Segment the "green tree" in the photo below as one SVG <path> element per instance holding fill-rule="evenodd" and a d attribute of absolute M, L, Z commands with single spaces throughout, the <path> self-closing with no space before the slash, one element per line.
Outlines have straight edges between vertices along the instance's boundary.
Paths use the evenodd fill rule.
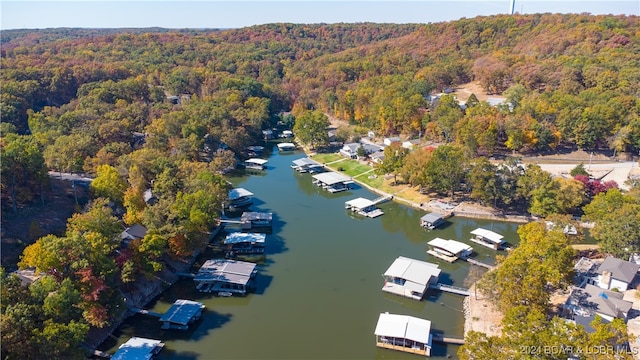
<path fill-rule="evenodd" d="M 296 118 L 293 130 L 296 135 L 296 138 L 303 144 L 309 145 L 312 148 L 316 148 L 328 145 L 329 141 L 327 128 L 328 128 L 330 124 L 326 115 L 320 111 L 313 111 L 307 110 Z"/>
<path fill-rule="evenodd" d="M 19 203 L 21 205 L 28 203 L 33 200 L 36 195 L 43 195 L 44 188 L 48 181 L 47 170 L 45 166 L 43 155 L 36 142 L 31 136 L 22 136 L 9 133 L 0 138 L 0 147 L 2 187 L 2 196 L 9 198 L 12 210 L 15 214 Z"/>
<path fill-rule="evenodd" d="M 431 159 L 425 169 L 425 175 L 427 187 L 431 188 L 441 193 L 448 193 L 452 197 L 459 188 L 466 175 L 466 163 L 464 153 L 460 147 L 451 145 L 445 145 L 437 147 L 433 152 Z"/>
<path fill-rule="evenodd" d="M 124 198 L 124 193 L 128 187 L 127 183 L 114 167 L 107 165 L 100 165 L 97 170 L 97 177 L 92 181 L 90 186 L 96 197 L 104 197 L 113 201 L 117 204 L 122 205 Z"/>
<path fill-rule="evenodd" d="M 382 163 L 376 165 L 376 172 L 382 175 L 386 174 L 393 173 L 394 177 L 394 184 L 397 184 L 397 176 L 399 171 L 403 166 L 406 158 L 409 153 L 409 150 L 401 146 L 400 142 L 395 142 L 388 146 L 384 150 L 384 158 Z"/>
<path fill-rule="evenodd" d="M 583 163 L 580 163 L 570 171 L 570 175 L 573 177 L 576 177 L 574 176 L 579 175 L 590 176 L 590 175 L 585 168 Z"/>
<path fill-rule="evenodd" d="M 471 187 L 471 198 L 477 200 L 486 205 L 491 205 L 496 206 L 498 201 L 501 197 L 501 187 L 499 178 L 497 175 L 497 167 L 492 164 L 485 157 L 480 157 L 472 164 L 469 172 L 468 179 L 469 186 Z"/>

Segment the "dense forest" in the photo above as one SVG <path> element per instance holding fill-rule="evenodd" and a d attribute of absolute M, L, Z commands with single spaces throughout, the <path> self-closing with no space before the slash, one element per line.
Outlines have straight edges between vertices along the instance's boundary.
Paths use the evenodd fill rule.
<path fill-rule="evenodd" d="M 612 227 L 595 227 L 606 248 L 615 251 L 621 233 L 630 249 L 640 249 L 640 200 L 637 193 L 623 194 L 611 184 L 592 184 L 589 179 L 555 180 L 535 167 L 522 171 L 513 164 L 497 167 L 481 157 L 469 164 L 461 160 L 507 152 L 544 152 L 563 146 L 585 149 L 606 149 L 635 154 L 640 150 L 640 22 L 637 16 L 608 16 L 539 14 L 483 17 L 436 24 L 272 24 L 229 30 L 110 29 L 63 29 L 2 31 L 1 97 L 2 214 L 18 215 L 21 210 L 47 201 L 50 186 L 47 171 L 86 173 L 95 178 L 91 185 L 92 201 L 69 220 L 64 234 L 46 235 L 26 247 L 18 266 L 34 268 L 47 276 L 28 289 L 2 271 L 2 358 L 66 358 L 82 356 L 77 346 L 91 326 L 104 327 L 124 309 L 119 291 L 128 291 L 136 281 L 162 270 L 166 257 L 185 258 L 202 246 L 228 194 L 224 175 L 248 147 L 263 136 L 261 130 L 283 124 L 322 124 L 327 114 L 347 121 L 361 132 L 341 134 L 346 142 L 371 130 L 382 136 L 397 135 L 448 144 L 433 151 L 419 151 L 397 163 L 414 163 L 410 169 L 384 164 L 405 181 L 445 193 L 458 191 L 464 183 L 472 199 L 497 206 L 512 207 L 516 198 L 533 214 L 546 216 L 583 207 L 588 218 Z M 508 102 L 495 107 L 472 96 L 463 106 L 451 95 L 442 95 L 436 103 L 430 96 L 472 81 L 478 81 L 487 93 L 504 96 Z M 142 224 L 149 229 L 148 235 L 122 249 L 117 236 L 123 224 Z M 155 205 L 145 202 L 144 194 L 149 188 L 157 199 Z M 313 138 L 314 146 L 321 147 L 327 138 Z M 450 163 L 467 165 L 451 169 Z"/>

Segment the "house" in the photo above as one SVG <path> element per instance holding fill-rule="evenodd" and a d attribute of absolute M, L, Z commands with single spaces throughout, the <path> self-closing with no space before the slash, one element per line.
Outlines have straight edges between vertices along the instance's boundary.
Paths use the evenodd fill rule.
<path fill-rule="evenodd" d="M 386 146 L 390 146 L 392 143 L 397 142 L 401 142 L 401 139 L 398 137 L 392 137 L 388 138 L 384 138 L 383 143 Z"/>
<path fill-rule="evenodd" d="M 150 206 L 154 205 L 159 201 L 158 197 L 153 194 L 152 189 L 149 188 L 143 193 L 143 197 L 146 204 Z"/>
<path fill-rule="evenodd" d="M 379 146 L 374 144 L 364 143 L 347 143 L 349 144 L 344 144 L 342 148 L 339 152 L 344 156 L 348 157 L 355 160 L 358 156 L 358 150 L 362 147 L 365 156 L 378 152 L 383 150 L 383 148 Z"/>
<path fill-rule="evenodd" d="M 179 299 L 178 298 L 159 320 L 162 322 L 162 329 L 172 329 L 187 330 L 190 324 L 196 321 L 200 318 L 205 307 L 204 303 L 189 300 Z"/>
<path fill-rule="evenodd" d="M 580 323 L 587 323 L 597 315 L 606 320 L 611 321 L 615 318 L 626 320 L 633 303 L 623 299 L 624 294 L 619 292 L 602 289 L 594 285 L 588 284 L 583 288 L 573 287 L 569 296 L 564 305 L 564 309 L 568 314 L 569 318 Z"/>
<path fill-rule="evenodd" d="M 228 296 L 228 294 L 236 294 L 245 295 L 253 286 L 254 279 L 257 273 L 256 267 L 255 263 L 234 260 L 218 259 L 210 259 L 205 262 L 194 277 L 194 281 L 198 290 L 202 292 L 214 292 L 221 296 Z"/>
<path fill-rule="evenodd" d="M 617 289 L 620 291 L 626 291 L 633 282 L 640 267 L 640 265 L 613 257 L 609 256 L 601 263 L 593 268 L 594 276 L 586 282 L 601 288 L 610 290 Z"/>
<path fill-rule="evenodd" d="M 430 356 L 432 343 L 431 324 L 429 320 L 422 319 L 410 316 L 385 313 L 380 313 L 378 321 L 374 333 L 376 337 L 376 347 L 389 349 L 427 356 Z"/>
<path fill-rule="evenodd" d="M 138 239 L 143 239 L 147 233 L 147 229 L 143 226 L 139 224 L 135 224 L 123 231 L 120 236 L 121 241 L 126 245 L 132 241 Z"/>
<path fill-rule="evenodd" d="M 121 360 L 134 359 L 147 360 L 151 359 L 161 351 L 165 344 L 158 340 L 150 339 L 139 337 L 132 337 L 125 343 L 121 345 L 111 358 L 113 360 Z"/>
<path fill-rule="evenodd" d="M 424 294 L 431 284 L 437 284 L 441 269 L 435 264 L 399 256 L 392 264 L 383 275 L 384 281 L 383 291 L 399 295 L 417 300 L 421 300 Z"/>
<path fill-rule="evenodd" d="M 412 139 L 414 140 L 410 140 L 404 141 L 402 143 L 402 147 L 410 150 L 419 145 L 421 141 L 420 139 Z"/>
<path fill-rule="evenodd" d="M 373 161 L 374 163 L 381 164 L 384 160 L 384 152 L 382 151 L 376 151 L 369 156 L 372 162 Z"/>

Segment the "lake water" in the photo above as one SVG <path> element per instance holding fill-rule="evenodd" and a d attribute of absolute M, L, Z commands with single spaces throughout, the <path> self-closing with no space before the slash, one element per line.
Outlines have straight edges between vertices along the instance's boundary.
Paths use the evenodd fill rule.
<path fill-rule="evenodd" d="M 429 231 L 419 227 L 419 219 L 425 212 L 392 202 L 380 205 L 386 214 L 374 219 L 355 218 L 344 210 L 344 202 L 359 197 L 373 199 L 379 196 L 361 187 L 332 195 L 313 185 L 309 174 L 299 174 L 289 167 L 292 161 L 305 156 L 302 152 L 278 154 L 277 150 L 269 157 L 268 170 L 261 175 L 254 174 L 230 180 L 237 186 L 244 187 L 255 194 L 254 211 L 274 212 L 274 231 L 267 236 L 267 259 L 257 277 L 257 292 L 244 297 L 221 298 L 197 292 L 191 280 L 182 280 L 149 305 L 148 309 L 162 313 L 178 298 L 200 301 L 206 305 L 204 316 L 187 331 L 161 330 L 157 318 L 137 314 L 122 325 L 116 334 L 119 345 L 133 335 L 161 339 L 166 345 L 158 359 L 416 359 L 420 356 L 376 348 L 373 332 L 380 312 L 410 315 L 431 320 L 433 331 L 456 337 L 463 337 L 463 296 L 429 291 L 422 302 L 381 292 L 383 281 L 382 275 L 398 255 L 436 263 L 442 268 L 440 282 L 468 288 L 469 263 L 459 261 L 451 265 L 426 254 L 427 242 L 435 237 L 465 241 L 475 248 L 477 260 L 494 262 L 494 251 L 468 241 L 471 231 L 478 227 L 484 227 L 504 235 L 509 243 L 517 243 L 517 224 L 452 217 L 443 228 Z M 456 358 L 457 346 L 433 343 L 432 358 Z M 112 340 L 108 352 L 112 353 L 118 348 Z"/>

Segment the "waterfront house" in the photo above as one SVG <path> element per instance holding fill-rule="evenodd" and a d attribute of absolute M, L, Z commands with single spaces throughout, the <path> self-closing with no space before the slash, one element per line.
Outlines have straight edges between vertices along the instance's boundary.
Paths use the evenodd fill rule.
<path fill-rule="evenodd" d="M 277 144 L 278 150 L 281 152 L 290 151 L 294 151 L 295 149 L 295 144 L 286 142 L 281 143 Z"/>
<path fill-rule="evenodd" d="M 250 233 L 234 232 L 227 235 L 223 242 L 230 258 L 237 254 L 239 255 L 250 254 L 264 254 L 265 250 L 265 246 L 266 234 L 260 233 Z"/>
<path fill-rule="evenodd" d="M 200 318 L 205 307 L 204 303 L 189 300 L 177 299 L 165 314 L 159 319 L 162 323 L 162 329 L 172 329 L 187 330 L 190 324 L 196 321 Z"/>
<path fill-rule="evenodd" d="M 322 165 L 315 161 L 308 158 L 302 158 L 292 161 L 291 167 L 297 171 L 301 173 L 310 172 L 319 172 L 323 169 Z"/>
<path fill-rule="evenodd" d="M 420 218 L 420 226 L 424 227 L 428 229 L 434 229 L 443 223 L 444 223 L 444 219 L 443 215 L 436 213 L 430 213 L 425 215 Z"/>
<path fill-rule="evenodd" d="M 313 175 L 313 184 L 323 188 L 328 191 L 333 193 L 347 190 L 351 187 L 349 185 L 353 183 L 353 181 L 350 177 L 334 172 L 328 172 L 324 173 Z"/>
<path fill-rule="evenodd" d="M 125 343 L 121 345 L 111 358 L 113 360 L 130 360 L 134 359 L 147 360 L 151 359 L 161 351 L 165 344 L 158 340 L 139 337 L 132 337 Z"/>
<path fill-rule="evenodd" d="M 147 229 L 143 226 L 139 224 L 135 224 L 127 228 L 121 233 L 120 238 L 124 245 L 128 245 L 132 241 L 138 239 L 143 239 L 147 233 Z"/>
<path fill-rule="evenodd" d="M 437 284 L 441 269 L 435 264 L 399 256 L 392 264 L 383 275 L 384 281 L 383 291 L 399 295 L 417 300 L 421 300 L 424 294 L 431 284 Z"/>
<path fill-rule="evenodd" d="M 385 313 L 380 313 L 378 321 L 374 332 L 376 339 L 376 346 L 382 348 L 390 349 L 415 354 L 426 356 L 430 356 L 432 343 L 431 324 L 429 320 L 422 319 L 410 316 Z"/>
<path fill-rule="evenodd" d="M 365 156 L 369 155 L 382 150 L 383 148 L 379 146 L 374 144 L 364 143 L 347 143 L 349 144 L 344 144 L 342 148 L 339 153 L 349 158 L 354 159 L 358 158 L 358 151 L 361 147 Z"/>
<path fill-rule="evenodd" d="M 504 237 L 501 235 L 492 231 L 481 228 L 477 228 L 470 233 L 475 236 L 470 239 L 470 240 L 481 245 L 497 250 L 501 248 L 505 245 Z"/>
<path fill-rule="evenodd" d="M 391 137 L 387 138 L 384 138 L 383 143 L 385 146 L 389 146 L 394 143 L 397 142 L 401 142 L 401 139 L 398 137 Z"/>
<path fill-rule="evenodd" d="M 198 290 L 202 292 L 214 292 L 221 296 L 226 296 L 229 294 L 234 294 L 245 295 L 253 286 L 253 282 L 257 272 L 255 263 L 234 260 L 222 259 L 210 259 L 205 262 L 194 277 L 194 281 Z"/>
<path fill-rule="evenodd" d="M 382 215 L 385 213 L 374 205 L 377 204 L 373 201 L 361 197 L 345 202 L 345 207 L 346 209 L 363 216 L 374 218 Z"/>
<path fill-rule="evenodd" d="M 253 193 L 243 188 L 233 188 L 228 193 L 229 203 L 226 207 L 231 209 L 235 209 L 250 206 L 253 202 Z"/>
<path fill-rule="evenodd" d="M 453 240 L 447 240 L 437 237 L 427 243 L 431 248 L 426 252 L 429 254 L 449 262 L 453 262 L 460 258 L 465 259 L 471 255 L 473 251 L 472 247 L 464 243 Z"/>
<path fill-rule="evenodd" d="M 584 288 L 573 287 L 569 296 L 564 305 L 564 309 L 567 315 L 570 319 L 582 324 L 588 324 L 597 315 L 607 321 L 611 321 L 615 318 L 626 320 L 633 303 L 623 299 L 624 295 L 623 293 L 600 288 L 594 285 L 586 284 Z"/>
<path fill-rule="evenodd" d="M 260 230 L 271 231 L 272 227 L 273 213 L 269 212 L 268 213 L 254 212 L 244 212 L 241 217 L 240 221 L 242 230 Z"/>
<path fill-rule="evenodd" d="M 373 153 L 368 157 L 370 158 L 372 162 L 379 164 L 380 164 L 383 162 L 384 158 L 384 152 L 382 151 L 377 151 Z"/>
<path fill-rule="evenodd" d="M 587 282 L 599 287 L 599 288 L 611 290 L 616 289 L 619 291 L 626 291 L 634 281 L 638 271 L 640 269 L 640 265 L 613 257 L 609 256 L 602 263 L 598 264 L 592 269 L 593 274 Z"/>
<path fill-rule="evenodd" d="M 257 158 L 251 158 L 245 161 L 244 160 L 244 164 L 245 168 L 249 169 L 260 170 L 265 170 L 266 166 L 265 166 L 268 161 L 268 160 Z"/>

